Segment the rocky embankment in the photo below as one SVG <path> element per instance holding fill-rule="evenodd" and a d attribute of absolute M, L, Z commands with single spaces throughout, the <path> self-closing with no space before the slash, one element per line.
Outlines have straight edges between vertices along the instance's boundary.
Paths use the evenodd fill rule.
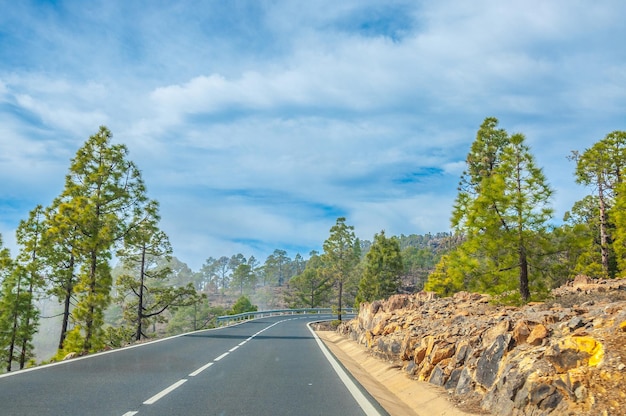
<path fill-rule="evenodd" d="M 366 346 L 375 356 L 398 363 L 409 377 L 441 386 L 454 401 L 497 415 L 625 415 L 626 408 L 626 280 L 593 280 L 580 275 L 571 283 L 554 291 L 554 299 L 544 303 L 532 303 L 519 308 L 495 306 L 488 295 L 463 292 L 448 298 L 438 298 L 432 293 L 423 292 L 411 295 L 396 295 L 386 300 L 363 304 L 357 318 L 341 325 L 337 331 Z"/>

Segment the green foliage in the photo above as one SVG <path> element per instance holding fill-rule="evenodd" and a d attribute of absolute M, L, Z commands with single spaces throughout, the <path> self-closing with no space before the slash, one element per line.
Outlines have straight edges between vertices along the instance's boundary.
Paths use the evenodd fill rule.
<path fill-rule="evenodd" d="M 284 282 L 288 280 L 290 271 L 290 263 L 291 261 L 285 250 L 276 249 L 266 260 L 264 265 L 265 275 L 266 273 L 265 281 L 270 282 L 275 282 L 279 287 L 283 286 Z"/>
<path fill-rule="evenodd" d="M 386 298 L 393 294 L 397 293 L 401 284 L 401 278 L 404 268 L 398 238 L 387 238 L 383 230 L 381 233 L 374 236 L 374 241 L 366 256 L 365 266 L 362 277 L 359 282 L 358 293 L 356 297 L 355 308 L 362 302 L 370 302 L 374 300 Z"/>
<path fill-rule="evenodd" d="M 321 258 L 316 252 L 312 252 L 309 260 L 304 271 L 292 278 L 289 282 L 290 291 L 286 294 L 286 300 L 291 307 L 297 308 L 301 307 L 312 308 L 319 307 L 328 303 L 333 285 L 333 281 L 325 271 Z"/>
<path fill-rule="evenodd" d="M 602 268 L 604 276 L 614 277 L 616 273 L 618 264 L 623 272 L 624 268 L 626 251 L 624 244 L 626 240 L 622 210 L 626 205 L 623 201 L 623 173 L 626 156 L 626 131 L 614 131 L 582 153 L 574 152 L 572 158 L 577 161 L 575 174 L 577 183 L 594 188 L 597 193 L 595 200 L 597 204 L 596 219 L 598 244 L 594 247 L 599 249 Z M 618 240 L 617 244 L 613 244 L 613 239 Z M 617 260 L 612 257 L 617 253 Z M 621 222 L 615 225 L 615 221 Z"/>
<path fill-rule="evenodd" d="M 13 274 L 2 282 L 2 299 L 0 303 L 5 303 L 0 308 L 0 320 L 4 322 L 8 320 L 12 324 L 4 330 L 0 331 L 5 335 L 9 335 L 10 341 L 8 345 L 7 370 L 11 371 L 11 360 L 17 361 L 21 370 L 27 363 L 33 359 L 34 355 L 33 337 L 37 331 L 39 320 L 39 311 L 36 306 L 36 294 L 44 285 L 43 273 L 44 265 L 41 260 L 42 236 L 44 232 L 43 216 L 43 210 L 42 206 L 38 206 L 30 212 L 28 220 L 21 221 L 16 231 L 16 237 L 20 250 L 14 264 Z"/>
<path fill-rule="evenodd" d="M 238 286 L 240 295 L 243 295 L 244 288 L 249 287 L 247 288 L 254 287 L 255 281 L 251 266 L 246 263 L 242 263 L 237 266 L 232 274 L 231 279 L 231 284 Z"/>
<path fill-rule="evenodd" d="M 75 297 L 77 302 L 71 316 L 74 320 L 73 343 L 75 351 L 86 352 L 100 350 L 104 345 L 104 311 L 111 302 L 112 279 L 109 264 L 113 249 L 135 225 L 132 219 L 140 217 L 147 201 L 145 188 L 140 172 L 134 164 L 127 159 L 126 146 L 111 144 L 111 132 L 105 127 L 100 127 L 99 131 L 88 139 L 72 159 L 63 191 L 48 211 L 49 230 L 45 238 L 46 244 L 49 248 L 47 258 L 52 270 L 61 272 L 51 282 L 53 286 L 52 291 L 63 298 L 66 305 L 64 325 L 59 346 L 64 346 L 64 333 L 69 323 L 69 299 Z M 78 330 L 83 339 L 82 346 L 76 339 Z"/>
<path fill-rule="evenodd" d="M 613 233 L 613 243 L 612 247 L 615 254 L 617 268 L 622 275 L 626 274 L 626 182 L 621 182 L 616 188 L 616 196 L 613 209 L 611 211 L 613 220 L 615 225 L 615 229 Z"/>
<path fill-rule="evenodd" d="M 229 313 L 230 315 L 234 315 L 246 312 L 252 312 L 258 310 L 257 306 L 252 304 L 249 298 L 245 296 L 240 296 L 232 307 Z"/>
<path fill-rule="evenodd" d="M 202 300 L 191 282 L 184 286 L 173 285 L 166 280 L 172 275 L 170 268 L 172 249 L 166 234 L 158 228 L 158 204 L 153 200 L 140 213 L 142 218 L 137 218 L 132 222 L 136 225 L 128 231 L 124 240 L 124 248 L 119 251 L 118 256 L 123 260 L 124 272 L 117 278 L 117 287 L 120 294 L 119 298 L 124 308 L 124 320 L 135 328 L 135 339 L 139 340 L 147 335 L 144 330 L 150 323 L 163 322 L 167 321 L 163 313 L 167 310 L 182 306 L 188 306 Z"/>
<path fill-rule="evenodd" d="M 106 346 L 113 348 L 119 348 L 131 344 L 135 339 L 135 332 L 134 328 L 130 328 L 125 326 L 114 327 L 109 325 L 105 330 L 104 338 Z"/>
<path fill-rule="evenodd" d="M 15 260 L 11 259 L 8 250 L 3 248 L 0 238 L 0 276 L 1 280 L 0 293 L 0 357 L 6 365 L 6 371 L 11 371 L 13 363 L 17 363 L 20 369 L 24 368 L 28 362 L 32 360 L 34 356 L 33 338 L 38 328 L 39 312 L 35 305 L 37 292 L 43 287 L 44 281 L 42 275 L 44 266 L 41 259 L 42 236 L 44 232 L 43 216 L 43 210 L 42 206 L 38 206 L 30 212 L 28 220 L 21 221 L 16 231 L 17 242 L 20 247 L 20 252 Z"/>
<path fill-rule="evenodd" d="M 427 291 L 432 291 L 444 296 L 450 296 L 455 293 L 469 288 L 469 282 L 466 281 L 466 276 L 471 276 L 472 262 L 461 259 L 461 250 L 459 249 L 447 255 L 443 255 L 433 271 L 429 276 L 424 288 Z M 473 267 L 477 267 L 476 263 Z"/>
<path fill-rule="evenodd" d="M 521 297 L 527 302 L 530 298 L 530 287 L 546 287 L 541 284 L 535 284 L 536 280 L 545 278 L 541 270 L 535 266 L 548 250 L 546 235 L 547 223 L 553 213 L 549 205 L 552 193 L 541 170 L 536 165 L 522 134 L 508 135 L 504 129 L 497 129 L 497 118 L 487 118 L 481 126 L 467 158 L 467 169 L 462 175 L 452 217 L 452 226 L 467 239 L 458 249 L 458 254 L 445 260 L 437 269 L 429 288 L 437 288 L 445 293 L 463 283 L 463 287 L 491 293 L 501 293 L 518 287 Z M 443 272 L 453 274 L 449 279 L 442 277 Z"/>
<path fill-rule="evenodd" d="M 354 271 L 361 255 L 360 246 L 355 236 L 353 226 L 347 226 L 345 217 L 339 217 L 336 221 L 335 225 L 331 227 L 329 238 L 324 242 L 323 246 L 324 252 L 322 256 L 322 260 L 324 264 L 325 270 L 337 287 L 337 296 L 338 318 L 341 321 L 341 315 L 344 285 L 351 277 L 354 278 Z"/>
<path fill-rule="evenodd" d="M 168 321 L 167 330 L 168 335 L 173 335 L 187 332 L 216 327 L 216 318 L 227 314 L 227 311 L 224 307 L 218 306 L 211 307 L 207 302 L 199 302 L 192 305 L 178 308 L 176 310 Z"/>

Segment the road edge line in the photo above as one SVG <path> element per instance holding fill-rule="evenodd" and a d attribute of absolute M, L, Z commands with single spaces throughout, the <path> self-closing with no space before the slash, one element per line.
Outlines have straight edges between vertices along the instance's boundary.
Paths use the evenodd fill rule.
<path fill-rule="evenodd" d="M 336 373 L 354 398 L 367 416 L 382 416 L 379 411 L 363 393 L 346 371 L 340 364 L 312 328 L 311 324 L 316 322 L 307 322 L 307 327 L 313 336 L 323 354 L 329 362 Z"/>

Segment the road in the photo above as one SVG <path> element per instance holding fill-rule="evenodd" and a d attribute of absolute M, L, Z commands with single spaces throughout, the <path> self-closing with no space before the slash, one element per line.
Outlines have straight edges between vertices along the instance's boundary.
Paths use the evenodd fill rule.
<path fill-rule="evenodd" d="M 320 319 L 319 314 L 262 318 L 226 328 L 196 332 L 163 340 L 0 376 L 0 415 L 93 415 L 97 416 L 210 415 L 230 416 L 261 415 L 386 415 L 385 411 L 358 385 L 344 374 L 337 363 L 327 358 L 328 353 L 306 323 Z"/>

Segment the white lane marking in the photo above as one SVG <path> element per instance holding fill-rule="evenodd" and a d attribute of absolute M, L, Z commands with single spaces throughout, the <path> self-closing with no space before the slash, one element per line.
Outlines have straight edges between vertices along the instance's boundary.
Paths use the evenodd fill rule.
<path fill-rule="evenodd" d="M 149 399 L 143 402 L 143 404 L 148 405 L 149 405 L 153 404 L 166 395 L 174 390 L 179 387 L 187 381 L 186 379 L 182 379 L 177 382 L 153 396 Z"/>
<path fill-rule="evenodd" d="M 322 352 L 329 362 L 341 380 L 348 389 L 354 398 L 367 416 L 381 416 L 378 411 L 370 402 L 338 363 L 334 356 L 330 353 L 326 347 L 309 324 L 306 325 L 312 334 Z"/>
<path fill-rule="evenodd" d="M 242 345 L 251 340 L 258 335 L 264 331 L 282 322 L 285 322 L 286 320 L 275 322 L 275 323 L 267 327 L 248 338 L 237 346 L 232 348 L 227 352 L 214 359 L 214 361 L 206 364 L 188 375 L 191 377 L 194 377 L 213 365 L 215 362 L 219 361 L 226 356 L 231 352 L 237 349 Z M 149 399 L 142 403 L 148 405 L 153 404 L 166 395 L 174 390 L 179 387 L 187 381 L 186 379 L 182 379 L 177 382 L 153 396 Z M 121 416 L 133 416 L 139 413 L 138 411 L 130 411 Z"/>
<path fill-rule="evenodd" d="M 196 376 L 214 364 L 214 362 L 211 362 L 201 367 L 188 375 L 191 377 L 195 377 Z"/>

